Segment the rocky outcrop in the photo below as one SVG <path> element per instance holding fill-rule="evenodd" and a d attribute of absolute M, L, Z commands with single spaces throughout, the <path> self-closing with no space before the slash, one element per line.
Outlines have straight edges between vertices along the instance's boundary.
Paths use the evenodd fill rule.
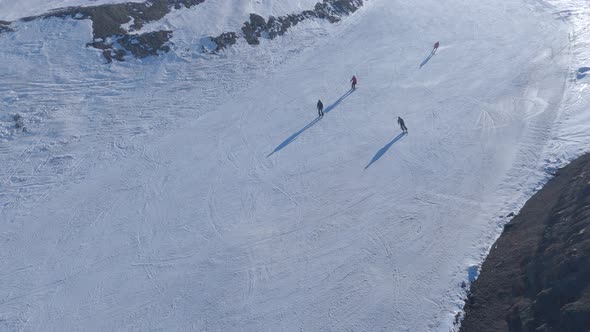
<path fill-rule="evenodd" d="M 123 61 L 125 56 L 129 53 L 140 58 L 152 55 L 156 55 L 160 52 L 168 52 L 170 48 L 168 44 L 173 32 L 164 30 L 140 34 L 132 33 L 139 30 L 147 23 L 160 20 L 173 9 L 189 8 L 200 4 L 206 0 L 149 0 L 143 3 L 131 3 L 111 4 L 87 7 L 70 7 L 53 11 L 43 15 L 24 18 L 24 22 L 38 19 L 57 18 L 88 19 L 92 21 L 93 33 L 93 41 L 86 45 L 102 50 L 105 57 L 109 63 L 113 60 Z M 128 29 L 122 27 L 126 24 L 130 25 Z"/>
<path fill-rule="evenodd" d="M 266 20 L 262 16 L 255 14 L 250 14 L 249 20 L 243 24 L 240 34 L 233 32 L 227 32 L 219 36 L 208 38 L 217 46 L 212 50 L 208 50 L 214 53 L 224 49 L 236 43 L 241 36 L 249 45 L 258 45 L 261 38 L 273 39 L 286 33 L 292 27 L 305 20 L 314 18 L 321 19 L 325 19 L 332 23 L 338 22 L 344 17 L 358 10 L 364 4 L 363 0 L 325 0 L 315 5 L 313 10 L 304 11 L 298 14 L 294 14 L 277 17 L 271 16 Z M 233 38 L 227 38 L 229 34 Z"/>
<path fill-rule="evenodd" d="M 215 46 L 213 52 L 217 52 L 227 47 L 236 43 L 238 38 L 237 34 L 233 32 L 228 32 L 230 33 L 223 33 L 220 35 L 211 39 Z"/>
<path fill-rule="evenodd" d="M 10 26 L 11 23 L 6 21 L 1 21 L 0 19 L 0 34 L 4 32 L 12 31 L 9 26 Z"/>
<path fill-rule="evenodd" d="M 146 33 L 138 35 L 125 35 L 123 38 L 119 39 L 119 44 L 126 50 L 132 53 L 136 58 L 143 58 L 148 56 L 157 55 L 159 51 L 164 52 L 169 52 L 170 48 L 167 44 L 172 36 L 172 31 L 161 30 L 161 31 Z"/>
<path fill-rule="evenodd" d="M 92 20 L 93 40 L 87 43 L 86 47 L 91 47 L 101 50 L 107 62 L 118 61 L 123 61 L 128 54 L 140 58 L 156 55 L 170 51 L 170 40 L 174 31 L 163 30 L 146 33 L 136 33 L 147 23 L 160 20 L 173 9 L 190 8 L 202 3 L 206 0 L 149 0 L 142 3 L 130 3 L 112 4 L 84 7 L 69 7 L 53 11 L 42 15 L 23 18 L 24 22 L 40 19 L 56 18 L 82 20 Z M 214 37 L 205 37 L 205 44 L 214 46 L 207 47 L 203 46 L 202 52 L 216 53 L 236 43 L 242 37 L 249 45 L 256 45 L 260 43 L 260 38 L 273 39 L 286 33 L 290 28 L 307 19 L 325 19 L 332 23 L 339 22 L 343 17 L 356 11 L 364 4 L 364 0 L 324 0 L 315 5 L 313 10 L 307 10 L 297 14 L 292 14 L 278 17 L 270 16 L 267 20 L 258 14 L 250 14 L 249 20 L 243 24 L 239 32 L 226 32 Z M 0 21 L 0 32 L 9 31 L 10 22 Z"/>
<path fill-rule="evenodd" d="M 505 227 L 505 231 L 495 244 L 483 265 L 480 277 L 473 283 L 465 309 L 465 318 L 461 326 L 461 331 L 500 331 L 547 332 L 590 331 L 590 154 L 578 159 L 559 171 L 553 179 L 539 192 L 530 199 L 519 214 Z"/>

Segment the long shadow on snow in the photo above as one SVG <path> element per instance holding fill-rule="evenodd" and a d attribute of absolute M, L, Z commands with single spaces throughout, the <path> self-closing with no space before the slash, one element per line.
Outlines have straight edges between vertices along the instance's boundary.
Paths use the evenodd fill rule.
<path fill-rule="evenodd" d="M 380 159 L 388 150 L 391 146 L 405 136 L 407 134 L 402 132 L 391 141 L 379 150 L 374 156 L 370 162 L 365 168 L 366 169 L 367 169 L 374 163 Z"/>
<path fill-rule="evenodd" d="M 301 129 L 287 138 L 272 151 L 267 157 L 267 158 L 286 147 L 288 145 L 297 139 L 301 134 L 321 120 L 321 118 L 317 117 Z M 324 113 L 327 113 L 334 109 L 336 106 L 349 96 L 351 95 L 354 90 L 350 89 L 335 102 L 329 106 L 324 110 Z"/>
<path fill-rule="evenodd" d="M 582 79 L 587 76 L 587 72 L 590 71 L 590 67 L 580 67 L 576 76 L 576 77 L 578 80 Z"/>
<path fill-rule="evenodd" d="M 337 106 L 345 99 L 352 94 L 355 90 L 351 89 L 344 94 L 335 102 L 329 106 L 324 110 L 324 113 L 328 113 L 334 109 Z"/>
<path fill-rule="evenodd" d="M 419 68 L 421 68 L 429 62 L 431 58 L 435 55 L 437 50 L 435 49 L 433 49 L 430 54 L 426 57 L 420 65 Z"/>

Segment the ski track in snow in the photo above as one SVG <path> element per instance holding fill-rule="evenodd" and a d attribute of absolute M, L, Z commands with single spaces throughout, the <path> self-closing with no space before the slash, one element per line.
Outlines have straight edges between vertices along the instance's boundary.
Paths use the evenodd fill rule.
<path fill-rule="evenodd" d="M 204 56 L 195 50 L 200 35 L 205 36 L 242 22 L 250 10 L 274 15 L 309 7 L 313 2 L 243 1 L 233 8 L 229 2 L 207 2 L 186 12 L 177 11 L 144 29 L 171 25 L 175 30 L 173 52 L 162 57 L 103 65 L 99 51 L 83 47 L 91 38 L 90 22 L 53 19 L 15 24 L 16 32 L 0 35 L 1 80 L 0 88 L 0 262 L 0 330 L 261 330 L 448 331 L 461 305 L 469 266 L 480 263 L 507 219 L 498 217 L 517 210 L 547 179 L 551 170 L 585 151 L 588 146 L 586 80 L 576 69 L 587 66 L 588 13 L 583 1 L 534 1 L 504 0 L 494 3 L 371 0 L 357 13 L 332 26 L 323 21 L 304 21 L 284 36 L 253 48 L 241 42 L 219 57 Z M 16 112 L 26 120 L 27 133 L 16 132 L 11 121 Z M 326 106 L 326 116 L 315 123 L 315 103 L 320 97 Z M 397 115 L 404 117 L 410 133 L 398 139 Z M 441 41 L 441 49 L 420 68 L 436 39 Z M 344 98 L 353 73 L 359 78 L 358 89 Z"/>

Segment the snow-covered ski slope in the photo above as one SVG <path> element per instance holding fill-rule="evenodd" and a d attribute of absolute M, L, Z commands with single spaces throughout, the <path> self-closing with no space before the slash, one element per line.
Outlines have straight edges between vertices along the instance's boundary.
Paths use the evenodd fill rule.
<path fill-rule="evenodd" d="M 284 36 L 254 47 L 239 43 L 221 56 L 201 56 L 195 46 L 202 36 L 219 34 L 229 23 L 248 16 L 225 1 L 209 1 L 184 12 L 173 12 L 160 23 L 175 30 L 173 51 L 165 56 L 104 65 L 98 51 L 84 46 L 91 38 L 91 22 L 54 19 L 14 24 L 16 32 L 0 35 L 0 210 L 0 331 L 75 330 L 344 331 L 448 331 L 460 307 L 470 265 L 478 264 L 499 232 L 504 215 L 517 209 L 544 179 L 547 160 L 565 154 L 555 142 L 567 130 L 562 100 L 570 100 L 571 29 L 549 4 L 530 0 L 467 1 L 463 0 L 369 1 L 361 10 L 334 26 L 322 21 L 305 21 Z M 257 2 L 270 15 L 284 10 L 286 1 Z M 16 112 L 22 116 L 28 132 L 18 132 L 10 122 Z M 315 105 L 318 98 L 324 101 L 326 116 L 317 121 Z M 410 135 L 401 136 L 396 117 L 404 117 Z M 348 81 L 354 73 L 359 79 L 358 89 L 350 94 Z M 198 32 L 191 21 L 197 18 L 212 31 Z M 433 42 L 442 42 L 439 51 L 428 60 Z"/>
<path fill-rule="evenodd" d="M 568 77 L 567 90 L 559 110 L 559 116 L 551 142 L 546 147 L 547 162 L 552 168 L 563 167 L 567 162 L 584 153 L 588 152 L 590 145 L 590 137 L 588 133 L 590 99 L 587 90 L 590 84 L 590 44 L 590 9 L 586 1 L 578 0 L 547 0 L 550 4 L 554 6 L 556 14 L 565 22 L 570 25 L 571 31 L 568 36 L 571 43 L 570 73 Z"/>

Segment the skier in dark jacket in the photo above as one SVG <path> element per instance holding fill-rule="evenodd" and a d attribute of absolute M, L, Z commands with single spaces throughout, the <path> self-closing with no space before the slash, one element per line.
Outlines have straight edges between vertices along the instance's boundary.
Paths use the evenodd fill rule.
<path fill-rule="evenodd" d="M 323 117 L 324 115 L 323 108 L 323 104 L 320 99 L 319 101 L 318 99 L 317 105 L 318 113 L 319 117 Z"/>
<path fill-rule="evenodd" d="M 400 126 L 400 128 L 401 128 L 403 132 L 407 133 L 408 131 L 407 126 L 406 128 L 404 120 L 400 117 L 398 115 L 398 119 L 397 121 Z"/>
<path fill-rule="evenodd" d="M 354 90 L 355 90 L 357 82 L 357 78 L 353 75 L 352 79 L 350 81 L 352 84 L 351 89 Z"/>

